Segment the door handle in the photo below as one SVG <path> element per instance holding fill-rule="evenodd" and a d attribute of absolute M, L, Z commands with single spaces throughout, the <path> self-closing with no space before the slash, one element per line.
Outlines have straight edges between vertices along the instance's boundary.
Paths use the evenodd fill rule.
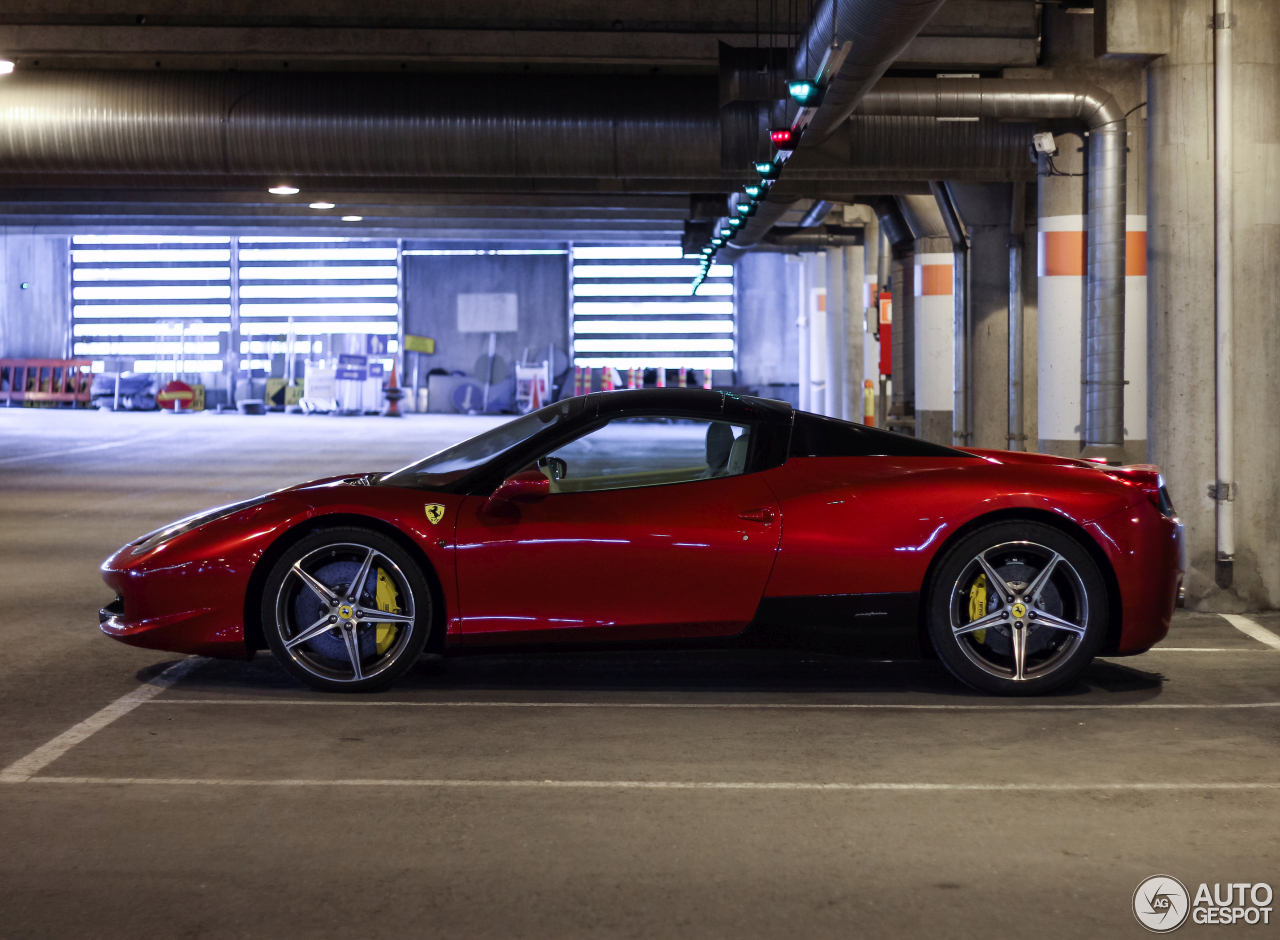
<path fill-rule="evenodd" d="M 739 518 L 748 521 L 756 522 L 767 525 L 773 522 L 775 515 L 771 509 L 765 508 L 743 511 L 738 514 Z"/>

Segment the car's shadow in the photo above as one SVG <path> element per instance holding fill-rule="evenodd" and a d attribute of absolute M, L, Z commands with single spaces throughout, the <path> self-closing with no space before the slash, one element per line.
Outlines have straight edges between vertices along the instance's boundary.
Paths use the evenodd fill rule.
<path fill-rule="evenodd" d="M 868 661 L 805 651 L 632 651 L 507 653 L 423 659 L 384 694 L 399 698 L 440 697 L 442 693 L 457 693 L 473 701 L 480 692 L 512 699 L 511 693 L 528 693 L 541 699 L 562 694 L 578 698 L 591 693 L 656 696 L 665 701 L 674 695 L 752 696 L 813 696 L 827 702 L 830 695 L 871 695 L 887 704 L 1008 701 L 970 690 L 953 678 L 937 660 Z M 188 696 L 196 693 L 279 696 L 318 695 L 289 676 L 268 653 L 260 653 L 249 662 L 213 660 L 183 680 L 179 691 Z M 1124 703 L 1148 701 L 1161 695 L 1164 676 L 1113 661 L 1095 660 L 1078 682 L 1037 701 L 1076 700 L 1083 696 Z M 158 667 L 140 672 L 139 678 L 150 678 Z"/>

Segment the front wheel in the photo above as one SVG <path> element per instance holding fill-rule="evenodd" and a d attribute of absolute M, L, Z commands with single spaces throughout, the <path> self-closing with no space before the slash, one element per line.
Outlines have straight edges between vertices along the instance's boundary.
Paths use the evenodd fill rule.
<path fill-rule="evenodd" d="M 958 679 L 979 690 L 1004 695 L 1035 695 L 1052 691 L 1077 678 L 1093 659 L 1107 631 L 1109 596 L 1100 570 L 1084 547 L 1062 531 L 1039 522 L 997 523 L 975 531 L 952 547 L 937 567 L 929 591 L 927 613 L 930 636 L 941 661 Z"/>
<path fill-rule="evenodd" d="M 289 549 L 274 567 L 264 589 L 261 615 L 265 639 L 281 665 L 299 680 L 323 691 L 365 692 L 387 688 L 413 665 L 426 646 L 432 619 L 431 591 L 413 559 L 394 541 L 377 532 L 358 528 L 324 530 L 306 537 Z"/>

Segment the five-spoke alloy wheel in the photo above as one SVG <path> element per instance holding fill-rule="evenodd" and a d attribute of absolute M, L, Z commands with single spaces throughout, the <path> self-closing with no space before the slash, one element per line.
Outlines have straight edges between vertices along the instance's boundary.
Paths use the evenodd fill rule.
<path fill-rule="evenodd" d="M 303 682 L 326 691 L 371 691 L 388 687 L 413 664 L 425 647 L 432 619 L 430 590 L 416 564 L 396 542 L 374 531 L 353 528 L 326 530 L 303 538 L 276 563 L 262 594 L 262 620 L 264 635 L 273 653 L 288 671 Z"/>
<path fill-rule="evenodd" d="M 1031 695 L 1051 691 L 1077 677 L 1093 658 L 1106 633 L 1109 604 L 1105 583 L 1095 562 L 1078 542 L 1062 531 L 1042 523 L 1012 522 L 989 525 L 967 536 L 950 549 L 935 571 L 929 595 L 928 624 L 933 645 L 947 668 L 962 681 L 981 690 L 1001 694 Z"/>

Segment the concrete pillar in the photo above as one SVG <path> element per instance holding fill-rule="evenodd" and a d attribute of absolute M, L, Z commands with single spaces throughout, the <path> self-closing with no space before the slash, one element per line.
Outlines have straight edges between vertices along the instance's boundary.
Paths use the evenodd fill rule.
<path fill-rule="evenodd" d="M 1150 412 L 1149 451 L 1164 470 L 1172 499 L 1187 527 L 1189 571 L 1185 581 L 1189 606 L 1212 611 L 1280 607 L 1280 422 L 1275 418 L 1280 397 L 1280 337 L 1275 310 L 1280 287 L 1280 117 L 1276 106 L 1280 77 L 1280 8 L 1271 0 L 1234 0 L 1235 25 L 1234 114 L 1235 217 L 1233 274 L 1235 387 L 1228 403 L 1235 413 L 1236 547 L 1233 584 L 1226 591 L 1215 586 L 1215 503 L 1208 490 L 1215 481 L 1214 242 L 1212 31 L 1205 26 L 1210 7 L 1199 0 L 1170 0 L 1170 52 L 1148 66 L 1149 240 Z"/>
<path fill-rule="evenodd" d="M 810 405 L 813 412 L 819 414 L 827 414 L 827 345 L 826 282 L 826 266 L 824 253 L 817 252 L 804 255 L 808 278 L 809 305 L 810 369 Z"/>
<path fill-rule="evenodd" d="M 1023 450 L 1033 451 L 1037 450 L 1038 430 L 1038 284 L 1036 254 L 1038 239 L 1038 226 L 1036 188 L 1029 187 L 1026 224 L 1023 236 L 1022 294 L 1023 312 L 1023 351 L 1022 374 L 1023 402 Z"/>
<path fill-rule="evenodd" d="M 892 400 L 890 415 L 914 420 L 916 406 L 915 385 L 915 308 L 914 283 L 914 252 L 895 254 L 890 263 L 890 287 L 892 302 Z"/>
<path fill-rule="evenodd" d="M 788 394 L 787 390 L 797 379 L 798 353 L 795 346 L 797 339 L 792 311 L 799 291 L 796 264 L 788 264 L 788 255 L 774 252 L 757 252 L 744 254 L 735 264 L 737 303 L 737 361 L 738 383 L 756 388 L 766 397 Z"/>
<path fill-rule="evenodd" d="M 63 358 L 71 353 L 69 282 L 69 237 L 32 234 L 30 229 L 0 228 L 0 358 Z"/>
<path fill-rule="evenodd" d="M 863 383 L 865 335 L 865 316 L 863 280 L 858 274 L 864 270 L 864 246 L 847 246 L 842 249 L 843 254 L 846 355 L 842 370 L 843 386 L 842 417 L 847 421 L 861 422 L 863 415 L 863 402 L 862 393 Z"/>
<path fill-rule="evenodd" d="M 1084 175 L 1052 175 L 1048 158 L 1040 157 L 1037 263 L 1039 306 L 1038 335 L 1038 452 L 1071 457 L 1079 456 L 1083 442 L 1083 332 L 1087 267 L 1086 248 L 1086 189 Z M 1056 136 L 1058 151 L 1052 165 L 1060 174 L 1084 174 L 1086 165 L 1083 138 L 1073 132 Z"/>
<path fill-rule="evenodd" d="M 827 339 L 826 358 L 827 392 L 825 414 L 835 418 L 843 418 L 847 396 L 847 329 L 844 257 L 842 249 L 834 248 L 825 251 L 826 273 L 826 321 Z"/>
<path fill-rule="evenodd" d="M 950 446 L 953 442 L 953 386 L 954 364 L 953 253 L 950 239 L 936 238 L 917 238 L 915 245 L 912 292 L 915 301 L 914 328 L 915 437 Z"/>
<path fill-rule="evenodd" d="M 1136 155 L 1128 161 L 1126 240 L 1124 408 L 1124 438 L 1125 460 L 1130 463 L 1143 463 L 1148 461 L 1148 349 L 1147 214 L 1146 161 L 1135 157 L 1146 152 L 1146 126 L 1145 109 L 1140 109 L 1128 118 L 1130 154 Z"/>
<path fill-rule="evenodd" d="M 788 258 L 798 267 L 798 288 L 793 307 L 796 316 L 798 367 L 798 408 L 803 411 L 811 411 L 811 385 L 809 315 L 809 273 L 804 254 Z"/>
<path fill-rule="evenodd" d="M 872 381 L 875 394 L 879 394 L 879 342 L 877 338 L 878 322 L 879 265 L 880 239 L 878 220 L 873 212 L 868 212 L 868 219 L 864 224 L 863 268 L 864 278 L 862 302 L 863 314 L 863 360 L 862 379 Z"/>
<path fill-rule="evenodd" d="M 1012 196 L 1009 184 L 971 184 L 950 182 L 947 186 L 970 237 L 969 303 L 971 356 L 972 446 L 1003 450 L 1008 445 L 1008 397 L 1009 393 L 1008 320 L 1009 284 L 1008 242 Z"/>

